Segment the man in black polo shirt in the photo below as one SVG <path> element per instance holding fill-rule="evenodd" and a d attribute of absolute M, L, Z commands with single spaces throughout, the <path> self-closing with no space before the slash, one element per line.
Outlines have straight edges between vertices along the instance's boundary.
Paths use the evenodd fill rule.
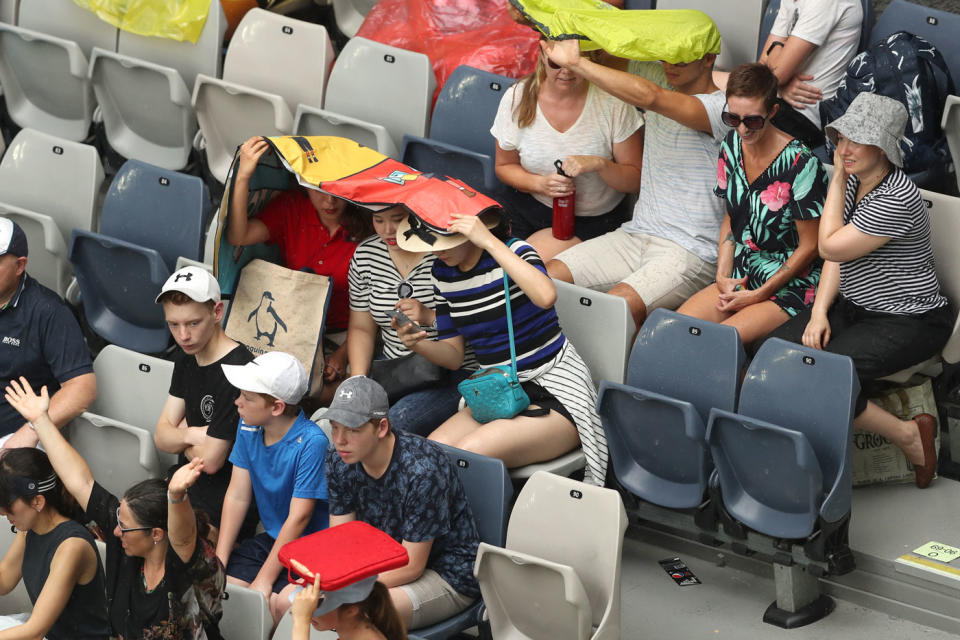
<path fill-rule="evenodd" d="M 221 326 L 224 310 L 217 281 L 207 270 L 189 265 L 177 271 L 167 279 L 155 301 L 163 306 L 166 322 L 181 351 L 176 358 L 168 398 L 159 417 L 155 431 L 155 444 L 159 450 L 179 454 L 178 467 L 197 456 L 204 460 L 204 474 L 190 490 L 192 504 L 209 515 L 213 528 L 209 538 L 216 542 L 224 496 L 230 481 L 232 470 L 229 458 L 237 432 L 239 418 L 235 401 L 240 392 L 225 378 L 221 365 L 243 365 L 254 359 L 246 347 L 229 338 Z M 239 540 L 254 535 L 258 519 L 256 509 L 251 508 L 242 526 Z"/>
<path fill-rule="evenodd" d="M 96 397 L 96 382 L 89 351 L 84 342 L 80 328 L 72 314 L 57 294 L 40 284 L 26 273 L 28 246 L 24 231 L 9 218 L 0 218 L 0 387 L 6 387 L 10 380 L 23 375 L 37 391 L 46 384 L 51 395 L 49 415 L 59 429 L 84 411 Z M 19 413 L 0 395 L 0 445 L 5 448 L 37 446 L 38 438 Z"/>

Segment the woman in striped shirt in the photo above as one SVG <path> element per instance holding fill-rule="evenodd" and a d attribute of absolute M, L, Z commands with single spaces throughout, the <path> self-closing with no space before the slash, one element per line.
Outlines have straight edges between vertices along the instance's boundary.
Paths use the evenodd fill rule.
<path fill-rule="evenodd" d="M 834 156 L 834 171 L 820 223 L 819 250 L 825 262 L 813 307 L 778 329 L 773 335 L 852 357 L 863 388 L 876 380 L 928 359 L 940 352 L 952 332 L 953 318 L 948 301 L 940 293 L 931 246 L 929 217 L 918 189 L 900 168 L 902 159 L 898 142 L 908 117 L 905 107 L 896 100 L 863 92 L 853 102 L 844 115 L 826 127 L 826 133 L 837 146 Z M 862 390 L 856 404 L 854 427 L 883 435 L 900 448 L 915 468 L 917 487 L 928 486 L 936 467 L 934 441 L 936 422 L 928 413 L 903 421 L 866 400 Z"/>
<path fill-rule="evenodd" d="M 474 420 L 467 406 L 430 434 L 433 440 L 503 460 L 509 468 L 555 459 L 582 444 L 587 461 L 585 481 L 602 485 L 605 478 L 607 455 L 606 445 L 595 408 L 596 394 L 587 366 L 562 332 L 553 306 L 557 291 L 536 251 L 526 242 L 516 239 L 500 240 L 485 223 L 496 226 L 496 215 L 493 219 L 454 214 L 448 235 L 439 235 L 420 225 L 412 215 L 397 231 L 398 244 L 410 251 L 431 251 L 437 256 L 432 271 L 436 296 L 437 337 L 429 341 L 427 332 L 405 327 L 398 332 L 405 345 L 433 362 L 450 369 L 460 368 L 466 347 L 471 347 L 481 367 L 511 366 L 510 346 L 504 291 L 504 274 L 508 275 L 519 379 L 531 401 L 530 407 L 513 418 L 497 420 L 482 424 Z"/>
<path fill-rule="evenodd" d="M 435 259 L 433 253 L 405 251 L 396 244 L 397 226 L 406 220 L 408 213 L 405 208 L 398 206 L 371 214 L 375 235 L 360 243 L 351 260 L 348 273 L 350 308 L 347 348 L 351 375 L 369 375 L 374 358 L 399 359 L 411 354 L 398 337 L 395 329 L 391 327 L 391 312 L 399 310 L 434 336 L 435 306 L 431 269 Z M 456 384 L 469 375 L 469 371 L 457 371 L 443 386 L 416 391 L 391 404 L 389 419 L 393 427 L 426 436 L 457 411 L 460 397 Z M 376 353 L 378 336 L 382 344 L 381 353 Z"/>

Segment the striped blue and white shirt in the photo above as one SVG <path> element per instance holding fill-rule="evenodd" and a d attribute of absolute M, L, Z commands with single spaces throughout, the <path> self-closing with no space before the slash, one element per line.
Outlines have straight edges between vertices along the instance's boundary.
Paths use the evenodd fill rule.
<path fill-rule="evenodd" d="M 504 271 L 488 253 L 484 252 L 475 267 L 467 272 L 462 272 L 456 267 L 451 267 L 438 260 L 432 265 L 436 299 L 437 339 L 447 339 L 460 335 L 473 350 L 481 367 L 510 366 L 510 347 L 506 313 L 503 279 Z M 519 371 L 532 370 L 548 362 L 558 354 L 565 341 L 554 308 L 545 309 L 535 306 L 511 278 L 510 285 L 512 314 Z M 546 274 L 544 263 L 532 247 L 522 240 L 512 239 L 506 243 L 517 255 Z"/>

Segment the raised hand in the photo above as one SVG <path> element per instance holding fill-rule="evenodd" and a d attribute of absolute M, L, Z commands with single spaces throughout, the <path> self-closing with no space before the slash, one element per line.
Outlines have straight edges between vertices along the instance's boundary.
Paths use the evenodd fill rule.
<path fill-rule="evenodd" d="M 35 393 L 28 380 L 21 376 L 18 380 L 10 380 L 9 384 L 5 389 L 5 400 L 13 407 L 29 422 L 35 422 L 48 412 L 50 402 L 48 391 L 46 386 L 41 387 L 39 396 Z"/>

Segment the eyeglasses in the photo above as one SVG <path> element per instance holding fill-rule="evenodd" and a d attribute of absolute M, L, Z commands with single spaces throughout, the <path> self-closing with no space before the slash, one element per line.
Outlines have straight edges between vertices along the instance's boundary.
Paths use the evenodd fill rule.
<path fill-rule="evenodd" d="M 758 130 L 764 127 L 766 120 L 771 116 L 769 114 L 765 116 L 757 115 L 740 116 L 725 110 L 721 114 L 721 119 L 724 124 L 732 128 L 737 128 L 742 122 L 748 130 Z"/>
<path fill-rule="evenodd" d="M 116 513 L 117 525 L 121 533 L 121 538 L 126 532 L 141 531 L 147 531 L 152 530 L 153 527 L 140 527 L 124 528 L 120 521 L 120 509 L 118 506 Z"/>

